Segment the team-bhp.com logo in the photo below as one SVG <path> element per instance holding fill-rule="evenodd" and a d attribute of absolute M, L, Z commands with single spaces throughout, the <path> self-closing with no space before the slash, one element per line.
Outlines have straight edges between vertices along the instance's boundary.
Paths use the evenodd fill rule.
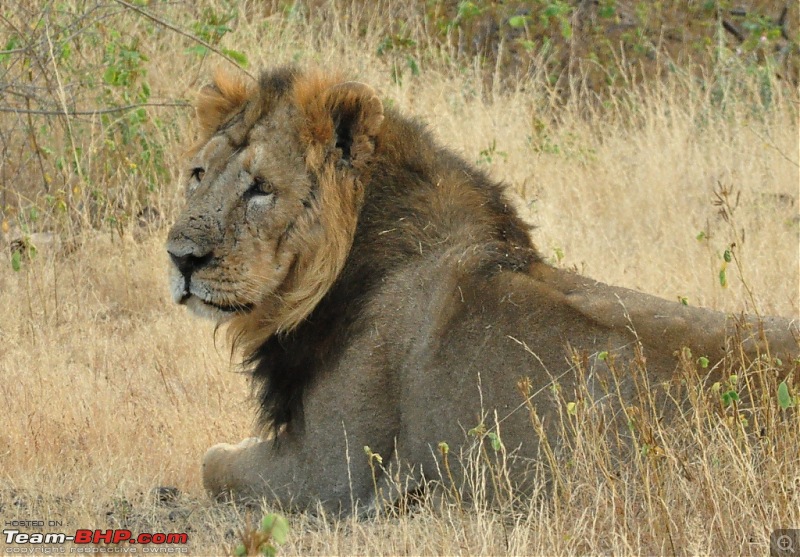
<path fill-rule="evenodd" d="M 45 553 L 36 550 L 36 546 L 50 546 L 71 543 L 79 547 L 70 547 L 69 553 L 90 553 L 121 552 L 118 547 L 116 551 L 110 548 L 95 548 L 87 546 L 109 545 L 126 547 L 125 553 L 134 553 L 138 552 L 131 546 L 135 544 L 144 546 L 139 549 L 142 553 L 163 553 L 163 546 L 186 546 L 188 539 L 188 533 L 141 533 L 135 536 L 131 530 L 125 529 L 116 529 L 98 530 L 82 529 L 76 530 L 74 534 L 68 534 L 63 532 L 47 533 L 28 533 L 13 529 L 4 529 L 3 533 L 6 546 L 5 554 L 18 554 Z M 52 548 L 46 553 L 67 553 L 67 548 Z M 172 547 L 170 553 L 186 553 L 186 547 Z"/>

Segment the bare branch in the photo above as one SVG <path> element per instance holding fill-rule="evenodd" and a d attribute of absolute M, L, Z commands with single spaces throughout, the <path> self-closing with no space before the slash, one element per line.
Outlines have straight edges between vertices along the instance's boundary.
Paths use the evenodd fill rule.
<path fill-rule="evenodd" d="M 191 108 L 191 104 L 187 102 L 175 102 L 173 103 L 142 103 L 102 109 L 68 111 L 56 110 L 23 109 L 21 108 L 0 106 L 0 112 L 6 112 L 24 114 L 55 116 L 90 116 L 122 112 L 147 107 L 164 107 Z"/>
<path fill-rule="evenodd" d="M 25 52 L 31 49 L 31 47 L 29 46 L 25 46 L 27 47 L 23 47 L 9 50 L 0 50 L 0 56 L 5 55 L 15 54 L 18 53 Z"/>
<path fill-rule="evenodd" d="M 800 163 L 799 163 L 793 159 L 777 146 L 773 140 L 769 136 L 765 137 L 757 132 L 752 126 L 749 125 L 745 127 L 766 145 L 774 150 L 783 158 L 795 167 L 800 168 Z"/>
<path fill-rule="evenodd" d="M 722 19 L 722 25 L 725 30 L 731 34 L 741 43 L 745 41 L 745 37 L 734 25 L 727 21 L 728 20 Z"/>
<path fill-rule="evenodd" d="M 788 41 L 789 37 L 788 33 L 786 29 L 786 20 L 788 13 L 788 5 L 784 5 L 784 6 L 776 24 L 780 29 L 782 38 Z"/>

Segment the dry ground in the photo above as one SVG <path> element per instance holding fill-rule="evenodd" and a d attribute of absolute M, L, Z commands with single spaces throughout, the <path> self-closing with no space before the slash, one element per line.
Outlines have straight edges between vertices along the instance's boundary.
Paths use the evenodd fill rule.
<path fill-rule="evenodd" d="M 532 234 L 541 251 L 554 262 L 607 282 L 727 311 L 753 311 L 799 317 L 798 98 L 777 95 L 769 111 L 757 109 L 746 99 L 732 103 L 724 116 L 712 106 L 711 93 L 688 81 L 676 81 L 588 109 L 577 102 L 557 106 L 541 83 L 521 83 L 518 91 L 486 91 L 471 71 L 425 70 L 398 86 L 384 60 L 339 34 L 321 43 L 313 30 L 304 27 L 275 32 L 247 52 L 255 66 L 290 61 L 344 69 L 380 90 L 388 102 L 427 121 L 441 140 L 508 183 L 537 229 Z M 236 371 L 223 336 L 170 302 L 166 289 L 165 221 L 149 225 L 130 224 L 122 235 L 101 231 L 75 233 L 70 249 L 42 242 L 35 258 L 16 272 L 8 261 L 0 266 L 0 403 L 0 517 L 4 520 L 59 520 L 64 529 L 130 527 L 135 531 L 188 532 L 193 555 L 228 553 L 244 520 L 244 511 L 207 502 L 200 483 L 199 460 L 206 448 L 219 441 L 236 441 L 253 433 L 253 414 L 246 377 Z M 279 555 L 346 554 L 393 555 L 441 554 L 498 555 L 600 553 L 765 554 L 771 529 L 800 525 L 800 419 L 795 409 L 776 413 L 773 399 L 747 415 L 747 424 L 709 399 L 698 400 L 694 414 L 672 428 L 658 430 L 657 456 L 632 455 L 627 467 L 611 477 L 601 469 L 590 430 L 576 433 L 575 455 L 562 463 L 566 485 L 557 498 L 531 502 L 522 512 L 440 509 L 432 504 L 402 517 L 332 523 L 309 515 L 291 516 L 291 536 Z M 165 98 L 193 89 L 195 76 L 177 75 L 164 58 L 151 62 L 150 77 Z M 713 201 L 720 188 L 732 189 L 739 204 L 730 222 L 721 218 Z M 159 201 L 166 222 L 180 206 L 174 183 L 168 183 Z M 723 250 L 733 242 L 739 262 L 727 265 L 728 288 L 719 285 Z M 151 493 L 156 486 L 178 486 L 178 500 L 157 504 Z M 241 24 L 238 48 L 259 35 L 257 24 Z M 170 161 L 177 161 L 182 147 L 169 144 Z M 178 135 L 189 135 L 191 126 L 181 121 Z"/>

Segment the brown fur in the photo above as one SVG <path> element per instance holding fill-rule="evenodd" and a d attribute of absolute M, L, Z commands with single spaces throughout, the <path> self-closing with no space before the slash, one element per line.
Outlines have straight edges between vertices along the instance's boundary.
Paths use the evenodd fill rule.
<path fill-rule="evenodd" d="M 434 142 L 422 126 L 383 106 L 372 88 L 334 76 L 284 69 L 264 74 L 252 88 L 218 75 L 214 85 L 202 91 L 198 106 L 202 140 L 187 165 L 187 207 L 170 232 L 168 248 L 174 263 L 171 277 L 174 299 L 227 324 L 260 390 L 263 424 L 272 428 L 275 440 L 212 447 L 204 460 L 204 484 L 214 495 L 231 491 L 242 497 L 272 496 L 284 504 L 307 507 L 320 500 L 330 508 L 348 510 L 374 502 L 373 472 L 359 453 L 366 444 L 383 456 L 386 469 L 417 482 L 437 475 L 436 444 L 446 440 L 454 452 L 470 444 L 463 431 L 484 422 L 514 453 L 510 466 L 512 483 L 524 488 L 527 470 L 539 459 L 539 445 L 517 386 L 523 377 L 549 437 L 560 408 L 548 393 L 555 382 L 570 392 L 585 388 L 602 402 L 611 360 L 621 365 L 643 356 L 662 402 L 673 396 L 667 391 L 683 346 L 718 363 L 726 357 L 726 340 L 735 327 L 727 315 L 601 284 L 549 266 L 538 257 L 524 224 L 506 199 L 503 186 Z M 789 358 L 798 352 L 790 320 L 747 318 L 743 330 L 749 355 L 757 358 L 765 349 Z M 567 347 L 584 356 L 588 377 L 578 378 L 571 368 Z M 391 489 L 391 476 L 378 470 L 381 489 Z M 620 393 L 628 399 L 634 386 L 622 383 Z"/>
<path fill-rule="evenodd" d="M 207 140 L 222 125 L 225 120 L 244 104 L 251 93 L 244 81 L 219 70 L 215 74 L 214 82 L 202 88 L 196 102 L 196 111 L 200 129 L 201 141 Z"/>

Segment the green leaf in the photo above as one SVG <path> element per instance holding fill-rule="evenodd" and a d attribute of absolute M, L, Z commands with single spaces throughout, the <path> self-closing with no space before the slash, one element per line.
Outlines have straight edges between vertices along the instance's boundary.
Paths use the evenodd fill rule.
<path fill-rule="evenodd" d="M 560 23 L 561 33 L 563 38 L 568 41 L 572 38 L 573 32 L 572 27 L 568 19 L 562 19 Z"/>
<path fill-rule="evenodd" d="M 417 62 L 413 56 L 407 56 L 407 63 L 410 70 L 413 76 L 420 76 L 420 70 Z"/>
<path fill-rule="evenodd" d="M 514 28 L 520 28 L 525 26 L 527 19 L 527 17 L 523 15 L 512 16 L 508 21 L 509 25 Z"/>
<path fill-rule="evenodd" d="M 200 45 L 196 45 L 186 49 L 184 53 L 190 54 L 194 54 L 203 57 L 207 56 L 209 52 L 208 48 L 204 46 Z"/>
<path fill-rule="evenodd" d="M 543 11 L 543 16 L 548 18 L 560 15 L 560 7 L 556 4 L 549 4 Z"/>
<path fill-rule="evenodd" d="M 11 263 L 13 271 L 19 272 L 21 268 L 21 252 L 17 251 L 14 251 L 11 256 Z"/>
<path fill-rule="evenodd" d="M 723 254 L 724 261 L 729 264 L 732 260 L 732 254 L 730 249 L 726 249 Z"/>
<path fill-rule="evenodd" d="M 261 527 L 262 531 L 266 532 L 270 532 L 275 522 L 276 514 L 271 513 L 264 516 L 262 520 Z"/>
<path fill-rule="evenodd" d="M 608 351 L 603 351 L 598 354 L 598 360 L 604 361 L 607 360 L 608 356 Z"/>
<path fill-rule="evenodd" d="M 679 296 L 679 300 L 682 305 L 686 306 L 690 305 L 688 303 L 688 298 L 684 296 Z"/>
<path fill-rule="evenodd" d="M 234 556 L 237 557 L 245 557 L 247 553 L 245 546 L 242 544 L 238 544 L 234 550 Z"/>
<path fill-rule="evenodd" d="M 709 359 L 706 357 L 702 356 L 698 358 L 698 362 L 703 369 L 707 368 L 709 364 Z"/>
<path fill-rule="evenodd" d="M 722 400 L 725 406 L 729 406 L 731 404 L 740 400 L 739 396 L 737 392 L 732 390 L 730 390 L 722 394 Z"/>
<path fill-rule="evenodd" d="M 230 49 L 222 49 L 222 52 L 238 63 L 240 66 L 247 67 L 248 63 L 247 57 L 242 53 L 238 51 Z"/>
<path fill-rule="evenodd" d="M 728 283 L 727 282 L 726 269 L 723 267 L 719 272 L 719 282 L 722 287 L 723 288 L 727 288 Z"/>
<path fill-rule="evenodd" d="M 284 544 L 287 539 L 289 531 L 289 522 L 282 516 L 274 514 L 266 516 L 272 516 L 270 532 L 272 540 L 277 544 Z"/>
<path fill-rule="evenodd" d="M 601 6 L 598 10 L 598 14 L 600 18 L 610 18 L 614 16 L 616 12 L 615 7 L 612 5 L 608 6 Z"/>
<path fill-rule="evenodd" d="M 502 448 L 502 444 L 498 435 L 494 432 L 490 432 L 486 434 L 490 440 L 492 448 L 495 452 L 499 452 Z"/>
<path fill-rule="evenodd" d="M 567 409 L 567 413 L 574 416 L 577 415 L 577 406 L 575 402 L 568 402 L 566 407 Z"/>
<path fill-rule="evenodd" d="M 16 49 L 19 43 L 17 37 L 12 36 L 6 43 L 4 48 L 2 50 L 10 51 Z M 6 63 L 10 58 L 10 54 L 0 54 L 0 63 Z"/>
<path fill-rule="evenodd" d="M 103 74 L 103 78 L 104 82 L 110 85 L 116 85 L 117 83 L 118 74 L 117 69 L 113 66 L 109 66 Z"/>
<path fill-rule="evenodd" d="M 485 8 L 483 8 L 470 1 L 461 1 L 458 6 L 457 18 L 459 18 L 465 21 L 481 15 Z"/>
<path fill-rule="evenodd" d="M 777 393 L 778 397 L 778 402 L 782 410 L 786 410 L 794 405 L 794 402 L 791 396 L 790 397 L 788 386 L 785 380 L 779 384 Z"/>

